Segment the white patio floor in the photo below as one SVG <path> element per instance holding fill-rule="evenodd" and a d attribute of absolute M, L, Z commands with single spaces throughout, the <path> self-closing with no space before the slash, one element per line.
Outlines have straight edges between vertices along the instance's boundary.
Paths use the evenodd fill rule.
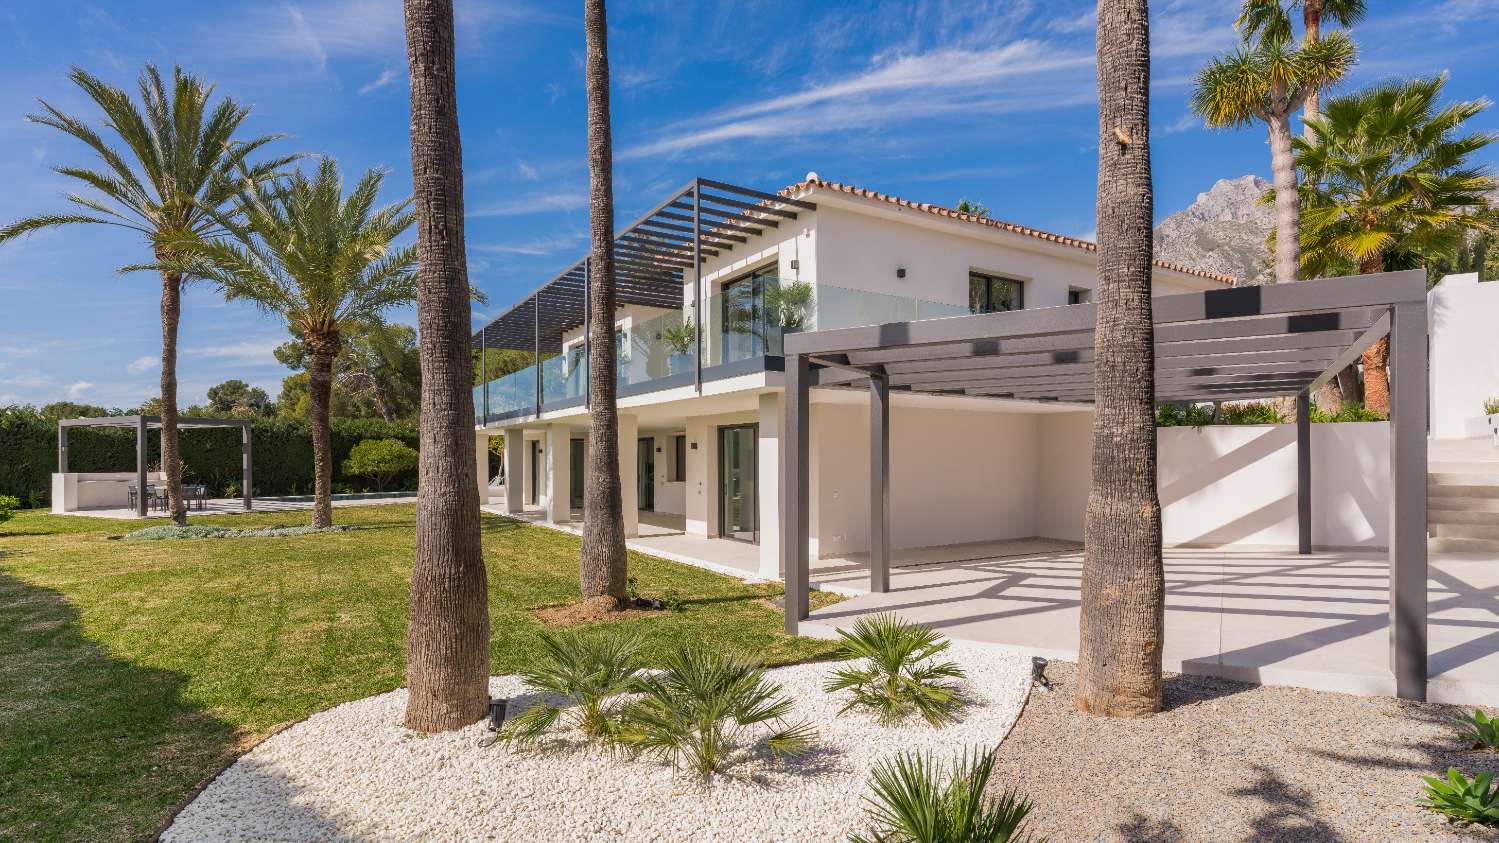
<path fill-rule="evenodd" d="M 1323 552 L 1301 557 L 1291 550 L 1168 548 L 1165 554 L 1167 588 L 1164 663 L 1169 671 L 1368 695 L 1394 695 L 1394 681 L 1388 670 L 1388 560 L 1383 550 Z M 896 551 L 889 593 L 868 593 L 867 556 L 816 560 L 811 577 L 813 587 L 850 595 L 850 599 L 814 612 L 801 626 L 804 634 L 830 637 L 862 615 L 890 611 L 933 626 L 952 638 L 1002 645 L 1051 658 L 1077 660 L 1081 550 L 1077 544 L 1047 539 L 1021 539 Z M 1432 551 L 1429 559 L 1429 699 L 1440 702 L 1499 705 L 1499 555 Z M 759 554 L 756 545 L 683 534 L 679 517 L 642 513 L 641 537 L 627 542 L 632 549 L 752 580 L 758 577 Z M 522 518 L 540 524 L 544 514 L 532 509 Z M 562 527 L 576 533 L 580 523 Z"/>
<path fill-rule="evenodd" d="M 1388 670 L 1388 567 L 1384 552 L 1322 552 L 1306 556 L 1280 550 L 1203 549 L 1168 548 L 1164 660 L 1166 670 L 1359 694 L 1394 695 L 1394 681 Z M 830 636 L 862 615 L 889 610 L 934 627 L 954 638 L 1001 644 L 1051 658 L 1077 659 L 1081 550 L 1070 550 L 893 569 L 889 593 L 865 594 L 814 612 L 802 627 L 807 634 Z M 1429 587 L 1429 699 L 1441 702 L 1499 704 L 1499 556 L 1472 553 L 1431 553 Z M 838 578 L 820 577 L 828 585 L 853 586 L 868 574 L 852 570 Z"/>

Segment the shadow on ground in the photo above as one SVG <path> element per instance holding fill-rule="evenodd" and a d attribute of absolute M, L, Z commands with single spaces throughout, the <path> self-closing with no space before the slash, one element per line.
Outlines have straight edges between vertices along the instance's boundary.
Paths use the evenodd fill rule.
<path fill-rule="evenodd" d="M 180 673 L 140 666 L 109 653 L 84 634 L 77 609 L 56 592 L 0 572 L 0 764 L 0 839 L 38 841 L 151 839 L 174 807 L 201 781 L 231 759 L 240 742 L 235 728 L 183 699 L 186 678 Z"/>

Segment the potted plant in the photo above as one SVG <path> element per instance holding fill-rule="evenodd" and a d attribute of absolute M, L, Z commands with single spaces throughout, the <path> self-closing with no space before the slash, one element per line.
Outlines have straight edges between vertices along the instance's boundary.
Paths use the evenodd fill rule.
<path fill-rule="evenodd" d="M 1495 445 L 1499 447 L 1499 397 L 1492 397 L 1485 400 L 1484 405 L 1484 411 L 1487 419 L 1487 423 Z"/>
<path fill-rule="evenodd" d="M 693 353 L 696 341 L 696 329 L 690 318 L 679 323 L 665 327 L 662 332 L 662 339 L 668 350 L 668 374 L 676 374 L 692 370 L 693 364 Z"/>

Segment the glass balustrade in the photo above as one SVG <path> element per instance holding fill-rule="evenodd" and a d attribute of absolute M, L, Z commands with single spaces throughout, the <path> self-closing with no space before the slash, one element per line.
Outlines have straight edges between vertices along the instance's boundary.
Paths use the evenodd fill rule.
<path fill-rule="evenodd" d="M 756 276 L 734 283 L 702 301 L 706 325 L 701 334 L 704 369 L 783 353 L 783 335 L 800 331 L 835 329 L 968 315 L 968 306 L 833 286 Z M 617 330 L 616 382 L 620 387 L 635 386 L 695 371 L 693 358 L 699 323 L 691 307 L 685 312 L 671 311 Z M 588 363 L 582 345 L 575 345 L 541 362 L 541 399 L 544 406 L 584 397 L 587 390 Z M 489 417 L 535 410 L 537 397 L 537 367 L 528 367 L 489 382 Z M 476 417 L 483 417 L 483 388 L 475 388 Z"/>

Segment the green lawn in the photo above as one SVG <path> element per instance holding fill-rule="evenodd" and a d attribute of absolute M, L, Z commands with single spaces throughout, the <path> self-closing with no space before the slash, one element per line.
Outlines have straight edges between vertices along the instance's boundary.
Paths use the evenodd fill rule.
<path fill-rule="evenodd" d="M 149 838 L 193 788 L 270 730 L 333 705 L 402 686 L 405 620 L 414 537 L 412 505 L 335 509 L 336 522 L 360 525 L 356 531 L 300 537 L 140 542 L 110 540 L 138 524 L 27 512 L 0 526 L 0 840 L 116 840 Z M 740 648 L 776 665 L 830 655 L 830 643 L 783 635 L 780 614 L 762 600 L 780 593 L 778 585 L 748 585 L 713 573 L 631 553 L 631 571 L 646 596 L 674 590 L 687 599 L 684 611 L 620 623 L 639 629 L 656 655 L 674 642 L 692 640 Z M 493 672 L 511 672 L 536 654 L 541 625 L 527 610 L 577 599 L 577 537 L 486 515 L 482 524 L 489 577 Z M 251 527 L 302 523 L 300 513 L 193 518 L 193 522 Z"/>

